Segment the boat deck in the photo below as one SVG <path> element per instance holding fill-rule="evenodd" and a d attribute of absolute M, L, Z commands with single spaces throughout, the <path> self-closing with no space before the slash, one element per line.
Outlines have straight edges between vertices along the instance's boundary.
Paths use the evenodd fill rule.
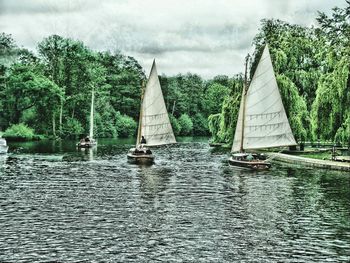
<path fill-rule="evenodd" d="M 322 160 L 318 159 L 308 158 L 292 155 L 280 153 L 271 153 L 267 154 L 272 157 L 272 160 L 296 164 L 301 164 L 306 166 L 313 167 L 336 170 L 349 171 L 350 171 L 350 163 L 343 162 L 339 162 L 327 160 Z"/>

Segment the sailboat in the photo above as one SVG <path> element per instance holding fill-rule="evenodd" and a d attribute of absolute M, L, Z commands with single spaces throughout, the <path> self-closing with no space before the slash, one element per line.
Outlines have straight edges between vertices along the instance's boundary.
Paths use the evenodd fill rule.
<path fill-rule="evenodd" d="M 137 163 L 150 164 L 154 162 L 154 156 L 152 152 L 148 147 L 151 146 L 157 146 L 177 143 L 176 141 L 170 121 L 166 107 L 157 72 L 155 60 L 154 59 L 148 80 L 145 89 L 142 88 L 141 103 L 139 121 L 137 136 L 136 147 L 131 149 L 127 155 L 128 161 L 130 162 Z"/>
<path fill-rule="evenodd" d="M 1 138 L 0 136 L 0 154 L 4 154 L 8 152 L 8 148 L 7 143 L 5 138 Z"/>
<path fill-rule="evenodd" d="M 264 155 L 246 151 L 268 148 L 291 146 L 297 145 L 290 127 L 278 87 L 267 43 L 264 50 L 249 86 L 247 82 L 247 71 L 248 57 L 246 63 L 245 80 L 236 128 L 231 152 L 233 153 L 229 161 L 230 164 L 238 166 L 256 169 L 265 169 L 270 168 L 271 164 Z"/>
<path fill-rule="evenodd" d="M 77 145 L 78 148 L 89 148 L 93 147 L 97 145 L 97 142 L 94 138 L 93 140 L 94 126 L 94 91 L 92 88 L 91 96 L 91 100 L 90 117 L 90 123 L 89 136 L 85 137 L 86 138 L 81 139 Z"/>

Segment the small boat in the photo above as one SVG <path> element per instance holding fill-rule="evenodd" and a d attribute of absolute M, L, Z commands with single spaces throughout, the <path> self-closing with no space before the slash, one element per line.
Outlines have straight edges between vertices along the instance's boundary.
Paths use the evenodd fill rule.
<path fill-rule="evenodd" d="M 0 138 L 0 154 L 4 154 L 8 152 L 8 148 L 6 140 L 4 138 Z"/>
<path fill-rule="evenodd" d="M 231 152 L 233 153 L 228 162 L 232 165 L 254 169 L 268 169 L 272 165 L 264 155 L 252 152 L 254 150 L 279 147 L 293 146 L 297 145 L 292 132 L 283 104 L 275 76 L 268 45 L 265 45 L 264 50 L 252 79 L 249 85 L 247 79 L 247 67 L 249 56 L 247 56 L 245 70 L 245 80 L 236 128 Z"/>
<path fill-rule="evenodd" d="M 90 125 L 89 136 L 86 137 L 82 139 L 77 143 L 77 147 L 80 148 L 91 148 L 97 145 L 97 142 L 94 138 L 93 140 L 94 130 L 94 90 L 92 89 L 91 97 L 91 101 L 90 118 Z"/>
<path fill-rule="evenodd" d="M 229 160 L 229 163 L 233 165 L 252 169 L 257 170 L 263 170 L 268 169 L 271 167 L 271 163 L 267 161 L 266 162 L 266 157 L 260 154 L 254 153 L 234 153 Z"/>
<path fill-rule="evenodd" d="M 128 154 L 127 155 L 128 160 L 130 163 L 147 164 L 152 164 L 154 161 L 154 156 L 151 150 L 147 148 L 135 147 L 137 148 L 132 148 L 130 149 Z"/>
<path fill-rule="evenodd" d="M 82 139 L 77 145 L 78 148 L 91 148 L 97 145 L 97 141 L 93 139 L 90 139 L 89 136 L 87 137 Z"/>
<path fill-rule="evenodd" d="M 155 157 L 149 147 L 172 144 L 176 143 L 176 141 L 166 107 L 157 72 L 155 60 L 154 59 L 151 70 L 146 86 L 142 85 L 140 113 L 138 127 L 136 147 L 129 150 L 127 157 L 128 161 L 132 163 L 147 164 L 153 164 Z"/>

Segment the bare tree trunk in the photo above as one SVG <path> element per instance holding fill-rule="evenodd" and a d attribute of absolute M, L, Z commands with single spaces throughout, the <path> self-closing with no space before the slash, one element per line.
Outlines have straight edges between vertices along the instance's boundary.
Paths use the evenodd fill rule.
<path fill-rule="evenodd" d="M 172 111 L 172 115 L 174 115 L 175 107 L 176 101 L 174 101 Z"/>
<path fill-rule="evenodd" d="M 52 116 L 52 124 L 53 134 L 55 138 L 56 136 L 56 130 L 55 115 L 55 111 Z"/>
<path fill-rule="evenodd" d="M 59 124 L 60 136 L 62 136 L 62 126 L 63 112 L 63 101 L 61 100 L 60 114 L 59 119 Z"/>

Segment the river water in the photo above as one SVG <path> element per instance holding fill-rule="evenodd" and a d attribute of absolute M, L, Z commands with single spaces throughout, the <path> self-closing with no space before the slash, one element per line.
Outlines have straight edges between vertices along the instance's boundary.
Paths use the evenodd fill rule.
<path fill-rule="evenodd" d="M 43 142 L 10 144 L 10 154 L 0 157 L 0 262 L 350 262 L 350 175 L 344 172 L 310 169 L 276 164 L 271 170 L 255 172 L 234 168 L 226 162 L 230 153 L 208 147 L 206 138 L 184 138 L 175 146 L 155 149 L 156 164 L 146 167 L 130 164 L 126 160 L 126 153 L 132 145 L 133 140 L 100 140 L 97 149 L 84 151 L 76 150 L 73 142 Z"/>

